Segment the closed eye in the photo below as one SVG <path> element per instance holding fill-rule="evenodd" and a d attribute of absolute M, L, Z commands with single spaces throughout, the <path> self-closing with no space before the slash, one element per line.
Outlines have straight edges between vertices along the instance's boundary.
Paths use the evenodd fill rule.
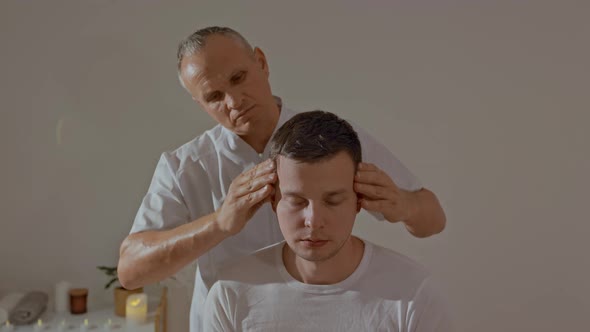
<path fill-rule="evenodd" d="M 206 100 L 208 102 L 212 102 L 220 100 L 222 95 L 221 92 L 217 91 L 214 92 L 207 95 Z"/>
<path fill-rule="evenodd" d="M 293 197 L 289 197 L 285 200 L 292 206 L 302 206 L 306 204 L 306 200 L 305 200 L 301 198 Z"/>
<path fill-rule="evenodd" d="M 241 71 L 239 72 L 233 76 L 232 75 L 231 82 L 233 84 L 237 84 L 243 81 L 244 80 L 246 76 L 246 72 L 245 71 Z"/>

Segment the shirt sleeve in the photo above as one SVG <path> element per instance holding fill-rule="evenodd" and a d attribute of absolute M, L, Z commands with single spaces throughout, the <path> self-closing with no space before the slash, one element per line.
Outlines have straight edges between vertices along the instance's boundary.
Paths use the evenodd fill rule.
<path fill-rule="evenodd" d="M 454 331 L 448 305 L 446 300 L 434 285 L 431 278 L 427 278 L 422 284 L 408 308 L 408 331 L 415 332 L 450 332 Z"/>
<path fill-rule="evenodd" d="M 233 319 L 231 316 L 231 302 L 225 289 L 218 280 L 213 286 L 209 292 L 206 299 L 203 315 L 203 323 L 204 331 L 221 332 L 226 332 L 235 331 L 235 327 L 233 323 Z"/>
<path fill-rule="evenodd" d="M 178 166 L 178 162 L 176 158 L 164 152 L 160 158 L 155 170 L 149 189 L 142 201 L 139 209 L 137 213 L 130 233 L 135 233 L 147 230 L 155 230 L 170 229 L 181 225 L 189 221 L 190 217 L 189 210 L 185 202 L 177 180 Z"/>
<path fill-rule="evenodd" d="M 357 133 L 361 143 L 363 160 L 364 162 L 373 163 L 388 174 L 399 188 L 409 191 L 417 191 L 423 188 L 421 182 L 389 149 L 379 142 L 371 135 L 363 129 L 358 126 L 353 124 L 353 127 Z"/>
<path fill-rule="evenodd" d="M 374 137 L 364 130 L 351 122 L 351 123 L 357 134 L 361 143 L 363 162 L 374 164 L 390 176 L 396 185 L 403 190 L 412 191 L 417 191 L 423 188 L 419 179 L 398 159 L 397 159 L 389 149 L 375 139 Z M 386 219 L 381 213 L 373 211 L 367 211 L 377 219 L 381 221 Z"/>

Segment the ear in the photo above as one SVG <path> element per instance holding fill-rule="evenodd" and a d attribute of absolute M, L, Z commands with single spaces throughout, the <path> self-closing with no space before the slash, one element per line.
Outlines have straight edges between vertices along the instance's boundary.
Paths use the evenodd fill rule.
<path fill-rule="evenodd" d="M 362 194 L 358 194 L 357 192 L 357 213 L 359 213 L 362 207 L 362 201 L 364 198 Z"/>
<path fill-rule="evenodd" d="M 275 189 L 271 195 L 270 196 L 270 200 L 271 206 L 274 212 L 276 213 L 276 206 L 277 202 L 276 193 L 276 187 Z"/>
<path fill-rule="evenodd" d="M 269 68 L 268 63 L 266 57 L 264 53 L 260 48 L 256 47 L 254 49 L 254 53 L 255 61 L 259 64 L 261 68 L 265 73 L 268 78 L 269 75 Z"/>
<path fill-rule="evenodd" d="M 278 204 L 281 199 L 281 195 L 279 185 L 278 179 L 273 185 L 273 190 L 270 196 L 270 200 L 271 206 L 274 212 L 276 213 Z"/>

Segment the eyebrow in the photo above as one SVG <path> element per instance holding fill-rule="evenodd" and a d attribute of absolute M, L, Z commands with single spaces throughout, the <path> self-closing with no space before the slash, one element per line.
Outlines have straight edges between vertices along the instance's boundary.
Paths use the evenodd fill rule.
<path fill-rule="evenodd" d="M 328 192 L 323 195 L 324 198 L 330 198 L 334 196 L 340 195 L 345 193 L 347 191 L 344 189 L 341 189 L 329 192 Z M 301 193 L 296 191 L 285 191 L 281 193 L 283 197 L 284 196 L 292 196 L 301 197 L 305 196 Z"/>
<path fill-rule="evenodd" d="M 237 75 L 241 73 L 246 73 L 247 71 L 247 69 L 243 68 L 238 68 L 231 72 L 226 78 L 229 82 L 230 81 Z M 208 100 L 213 94 L 219 91 L 220 90 L 213 90 L 203 94 L 202 97 L 204 100 Z M 207 84 L 205 85 L 210 85 L 208 84 Z"/>

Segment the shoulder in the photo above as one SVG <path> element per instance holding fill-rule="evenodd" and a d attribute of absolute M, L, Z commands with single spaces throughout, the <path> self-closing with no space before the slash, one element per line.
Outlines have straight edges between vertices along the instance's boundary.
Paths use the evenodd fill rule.
<path fill-rule="evenodd" d="M 220 149 L 226 134 L 221 125 L 217 125 L 174 150 L 165 153 L 172 159 L 173 159 L 182 165 L 183 162 L 192 161 L 204 158 Z"/>
<path fill-rule="evenodd" d="M 251 284 L 260 284 L 272 281 L 276 281 L 279 275 L 279 265 L 280 261 L 278 258 L 281 252 L 284 243 L 282 242 L 261 249 L 251 254 L 244 257 L 237 258 L 227 263 L 220 268 L 218 274 L 218 279 L 225 286 L 235 286 L 240 283 Z"/>
<path fill-rule="evenodd" d="M 397 294 L 404 293 L 406 298 L 412 298 L 423 286 L 431 277 L 430 271 L 424 266 L 410 258 L 400 253 L 393 250 L 369 243 L 370 242 L 364 241 L 372 246 L 372 255 L 369 270 L 370 272 L 368 278 L 374 280 L 370 281 L 378 285 L 389 285 L 386 287 L 392 290 Z"/>
<path fill-rule="evenodd" d="M 221 125 L 216 125 L 216 126 L 206 131 L 200 135 L 180 146 L 174 150 L 163 152 L 160 158 L 160 163 L 164 163 L 174 174 L 181 171 L 188 166 L 205 161 L 216 155 L 219 150 L 223 148 L 226 134 Z"/>

